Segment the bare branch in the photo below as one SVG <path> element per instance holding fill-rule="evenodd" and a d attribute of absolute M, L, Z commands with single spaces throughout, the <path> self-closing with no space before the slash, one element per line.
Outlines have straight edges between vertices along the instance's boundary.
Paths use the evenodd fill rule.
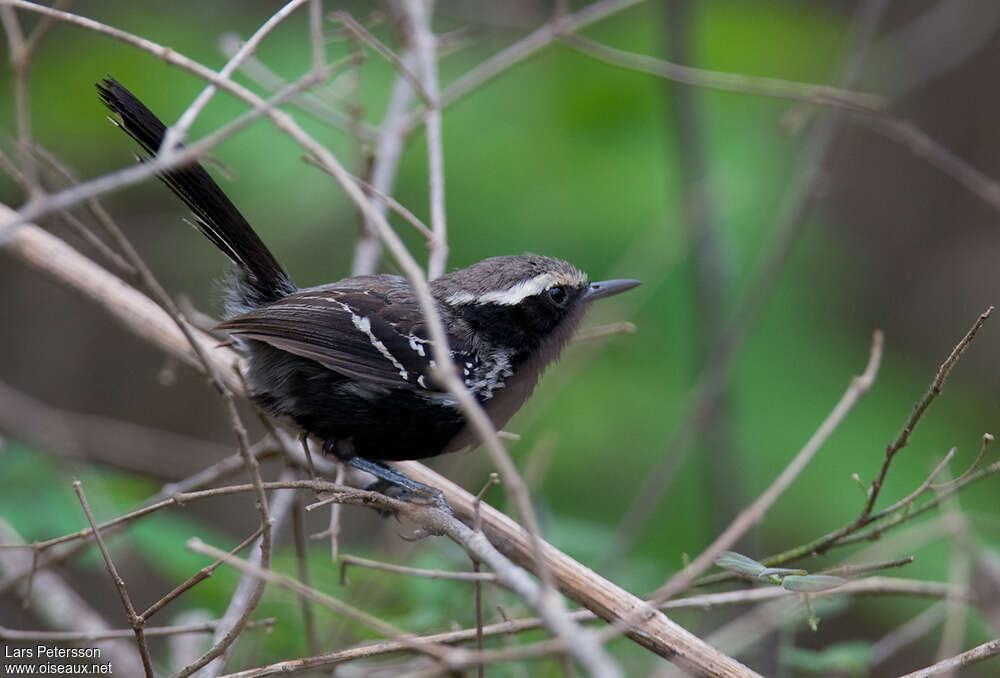
<path fill-rule="evenodd" d="M 339 560 L 341 567 L 341 581 L 345 581 L 347 568 L 351 565 L 398 574 L 423 578 L 445 580 L 479 582 L 493 582 L 497 581 L 496 575 L 491 573 L 463 572 L 424 569 L 391 564 L 342 553 Z"/>
<path fill-rule="evenodd" d="M 222 678 L 261 678 L 292 675 L 312 670 L 327 668 L 351 661 L 377 657 L 409 650 L 409 646 L 399 641 L 391 640 L 365 644 L 327 654 L 291 660 L 227 675 Z M 952 598 L 968 599 L 968 593 L 947 584 L 890 578 L 873 577 L 851 582 L 823 595 L 830 597 L 853 595 L 894 595 L 936 598 Z M 776 587 L 762 588 L 696 596 L 671 600 L 664 604 L 664 609 L 709 609 L 719 606 L 750 604 L 780 599 L 791 599 L 801 595 Z M 510 635 L 545 627 L 539 618 L 524 618 L 482 626 L 482 634 L 486 637 Z M 475 640 L 477 629 L 471 628 L 423 636 L 419 640 L 443 644 L 455 644 Z M 579 622 L 599 619 L 589 610 L 579 610 L 570 614 Z M 530 646 L 517 648 L 522 651 L 521 656 L 539 656 Z M 497 661 L 496 656 L 486 651 L 478 659 L 485 662 Z"/>
<path fill-rule="evenodd" d="M 32 641 L 89 643 L 107 640 L 126 639 L 134 636 L 134 631 L 130 629 L 66 631 L 24 630 L 0 627 L 0 640 L 9 641 Z M 212 633 L 217 627 L 221 620 L 207 622 L 157 627 L 144 627 L 143 632 L 146 637 L 158 637 L 175 635 Z M 274 617 L 250 622 L 246 628 L 263 628 L 269 632 L 277 621 Z"/>
<path fill-rule="evenodd" d="M 98 612 L 59 576 L 52 572 L 40 569 L 34 577 L 36 581 L 30 602 L 30 612 L 33 617 L 51 629 L 75 633 L 100 633 L 110 629 L 102 614 Z M 124 675 L 139 676 L 144 672 L 142 662 L 130 643 L 95 640 L 94 644 L 101 650 L 102 657 L 112 662 L 114 670 Z M 28 552 L 0 551 L 0 572 L 4 583 L 11 582 L 16 585 L 34 564 L 34 559 Z M 0 518 L 0 545 L 11 545 L 23 543 L 21 537 L 7 522 Z M 18 591 L 13 585 L 3 588 L 23 597 L 27 595 L 26 587 Z M 134 630 L 127 629 L 125 638 L 134 638 Z M 45 564 L 38 562 L 39 568 Z"/>
<path fill-rule="evenodd" d="M 178 672 L 176 678 L 186 678 L 204 667 L 207 676 L 217 676 L 223 672 L 225 663 L 234 642 L 243 632 L 258 604 L 265 588 L 265 581 L 254 577 L 243 576 L 240 580 L 219 625 L 213 635 L 213 645 L 201 657 Z M 285 523 L 294 503 L 294 491 L 287 489 L 275 490 L 273 498 L 273 515 L 269 508 L 255 459 L 249 457 L 251 461 L 248 466 L 252 480 L 253 491 L 261 521 L 261 535 L 254 543 L 250 561 L 254 566 L 265 570 L 270 567 L 273 538 Z M 227 554 L 220 559 L 228 562 L 235 555 Z M 292 478 L 292 472 L 286 470 L 282 479 Z M 249 455 L 244 455 L 245 463 Z"/>
<path fill-rule="evenodd" d="M 369 142 L 376 140 L 378 129 L 362 120 L 356 127 L 352 116 L 344 111 L 334 107 L 324 99 L 309 91 L 303 91 L 291 97 L 290 101 L 305 111 L 333 127 L 343 131 L 358 132 L 364 141 Z M 288 87 L 288 83 L 257 58 L 249 55 L 241 65 L 241 71 L 250 79 L 273 94 Z M 224 33 L 219 39 L 221 51 L 230 58 L 237 53 L 243 43 L 242 39 L 235 33 Z"/>
<path fill-rule="evenodd" d="M 611 65 L 639 71 L 681 83 L 710 89 L 781 98 L 846 109 L 851 111 L 882 112 L 886 107 L 886 100 L 880 96 L 855 92 L 829 86 L 801 83 L 772 78 L 766 78 L 701 69 L 673 63 L 653 57 L 619 50 L 596 42 L 573 33 L 559 35 L 560 40 L 580 52 Z"/>
<path fill-rule="evenodd" d="M 555 17 L 559 20 L 547 23 L 517 42 L 509 46 L 459 77 L 443 89 L 439 104 L 442 108 L 446 108 L 501 73 L 522 62 L 553 42 L 563 32 L 576 31 L 639 3 L 642 0 L 598 0 L 567 16 Z M 423 119 L 424 111 L 419 109 L 412 112 L 406 121 L 405 128 L 413 128 Z"/>
<path fill-rule="evenodd" d="M 433 99 L 421 78 L 414 74 L 407 62 L 394 53 L 391 49 L 379 40 L 361 24 L 354 19 L 347 11 L 338 10 L 329 14 L 332 19 L 341 23 L 350 31 L 388 60 L 395 68 L 399 74 L 403 76 L 416 91 L 424 102 L 429 105 Z"/>
<path fill-rule="evenodd" d="M 655 468 L 649 473 L 615 530 L 615 540 L 608 552 L 616 555 L 629 550 L 669 485 L 666 480 L 691 446 L 697 432 L 697 425 L 715 405 L 737 353 L 749 335 L 753 325 L 786 265 L 793 249 L 804 229 L 809 208 L 815 196 L 822 174 L 822 164 L 841 117 L 835 109 L 822 117 L 814 127 L 797 160 L 791 187 L 787 192 L 774 230 L 757 259 L 742 297 L 733 305 L 734 311 L 705 362 L 706 368 L 686 398 L 687 403 L 681 420 Z M 855 12 L 852 29 L 852 45 L 845 57 L 838 82 L 849 89 L 859 79 L 877 28 L 888 4 L 888 0 L 865 0 Z"/>
<path fill-rule="evenodd" d="M 292 520 L 298 579 L 307 587 L 311 586 L 308 564 L 308 552 L 303 523 L 302 505 L 297 499 L 292 508 Z M 306 637 L 306 646 L 310 654 L 317 654 L 319 650 L 319 644 L 311 601 L 305 595 L 300 595 L 299 600 Z M 318 2 L 314 2 L 311 7 L 318 5 Z"/>
<path fill-rule="evenodd" d="M 967 651 L 924 668 L 907 674 L 900 678 L 924 678 L 945 673 L 950 673 L 958 669 L 968 667 L 1000 654 L 1000 638 L 979 645 Z"/>
<path fill-rule="evenodd" d="M 689 566 L 673 577 L 662 587 L 655 592 L 651 598 L 654 603 L 663 602 L 689 587 L 700 574 L 710 567 L 720 553 L 729 548 L 751 527 L 759 521 L 782 493 L 798 476 L 840 424 L 856 403 L 869 389 L 874 381 L 882 355 L 883 337 L 881 331 L 875 331 L 867 365 L 861 376 L 854 377 L 841 399 L 810 439 L 764 493 L 741 513 Z"/>
<path fill-rule="evenodd" d="M 858 520 L 862 521 L 870 515 L 876 502 L 889 467 L 894 457 L 907 443 L 912 432 L 924 413 L 941 391 L 948 375 L 985 321 L 990 316 L 994 307 L 990 306 L 978 318 L 974 324 L 941 365 L 928 390 L 920 401 L 915 404 L 913 411 L 896 438 L 887 447 L 882 466 L 868 492 L 868 499 Z"/>
<path fill-rule="evenodd" d="M 126 612 L 127 620 L 133 631 L 145 672 L 147 678 L 153 678 L 153 669 L 148 647 L 143 632 L 144 621 L 136 612 L 124 582 L 117 570 L 104 542 L 84 493 L 81 482 L 77 480 L 73 482 L 73 487 L 94 533 L 95 538 L 109 574 L 118 592 Z"/>
<path fill-rule="evenodd" d="M 263 39 L 298 8 L 311 0 L 289 0 L 284 6 L 265 21 L 228 61 L 218 74 L 220 78 L 228 79 L 246 57 L 255 51 Z M 184 140 L 191 126 L 217 90 L 217 85 L 210 82 L 180 117 L 176 124 L 167 128 L 160 150 L 172 149 Z M 313 70 L 316 76 L 322 77 L 322 63 Z"/>
<path fill-rule="evenodd" d="M 424 118 L 427 138 L 431 224 L 434 237 L 430 242 L 430 251 L 428 263 L 428 278 L 433 279 L 441 275 L 445 270 L 448 252 L 445 207 L 442 130 L 442 117 L 440 101 L 440 89 L 436 59 L 436 41 L 431 29 L 431 17 L 434 0 L 419 0 L 403 3 L 402 8 L 408 15 L 413 31 L 413 44 L 427 108 Z"/>
<path fill-rule="evenodd" d="M 372 629 L 406 643 L 411 648 L 439 660 L 447 662 L 457 653 L 453 650 L 437 644 L 427 643 L 406 634 L 401 630 L 374 616 L 313 588 L 307 586 L 286 575 L 263 569 L 251 562 L 229 554 L 221 550 L 208 545 L 195 537 L 187 541 L 187 548 L 194 552 L 223 560 L 229 565 L 262 583 L 267 582 L 273 583 L 300 596 L 306 596 L 311 600 L 352 619 Z"/>

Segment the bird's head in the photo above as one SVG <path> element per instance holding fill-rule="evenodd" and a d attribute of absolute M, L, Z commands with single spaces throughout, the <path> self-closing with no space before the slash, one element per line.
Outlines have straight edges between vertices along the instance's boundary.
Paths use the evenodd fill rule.
<path fill-rule="evenodd" d="M 529 254 L 488 258 L 469 267 L 440 277 L 432 282 L 432 291 L 437 301 L 450 313 L 461 318 L 493 343 L 528 350 L 535 348 L 560 328 L 572 329 L 590 301 L 622 292 L 637 286 L 639 280 L 623 279 L 589 283 L 586 274 L 567 262 L 556 258 Z"/>

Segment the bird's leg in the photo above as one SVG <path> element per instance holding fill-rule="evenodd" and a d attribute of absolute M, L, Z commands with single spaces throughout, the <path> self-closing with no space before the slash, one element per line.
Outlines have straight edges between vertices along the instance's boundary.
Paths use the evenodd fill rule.
<path fill-rule="evenodd" d="M 346 459 L 346 463 L 358 469 L 374 475 L 378 480 L 365 489 L 385 494 L 407 502 L 435 504 L 443 508 L 447 508 L 448 504 L 440 490 L 431 486 L 412 480 L 404 474 L 387 464 L 357 456 Z"/>

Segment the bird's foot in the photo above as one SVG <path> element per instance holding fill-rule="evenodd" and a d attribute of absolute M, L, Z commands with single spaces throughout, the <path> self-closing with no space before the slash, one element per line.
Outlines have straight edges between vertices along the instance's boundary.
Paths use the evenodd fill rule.
<path fill-rule="evenodd" d="M 399 500 L 413 503 L 430 505 L 451 512 L 450 507 L 442 492 L 436 488 L 413 480 L 387 464 L 358 457 L 352 457 L 345 462 L 358 469 L 374 475 L 378 480 L 365 488 Z"/>

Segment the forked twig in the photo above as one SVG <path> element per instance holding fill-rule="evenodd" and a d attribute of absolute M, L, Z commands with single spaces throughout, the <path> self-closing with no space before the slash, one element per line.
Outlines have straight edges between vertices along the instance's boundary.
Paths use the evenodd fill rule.
<path fill-rule="evenodd" d="M 117 569 L 104 542 L 84 493 L 80 480 L 74 480 L 73 487 L 89 523 L 94 532 L 95 538 L 105 563 L 106 568 L 117 590 L 126 613 L 126 618 L 133 631 L 147 678 L 153 678 L 153 671 L 151 659 L 143 631 L 144 619 L 137 614 L 124 582 Z"/>

